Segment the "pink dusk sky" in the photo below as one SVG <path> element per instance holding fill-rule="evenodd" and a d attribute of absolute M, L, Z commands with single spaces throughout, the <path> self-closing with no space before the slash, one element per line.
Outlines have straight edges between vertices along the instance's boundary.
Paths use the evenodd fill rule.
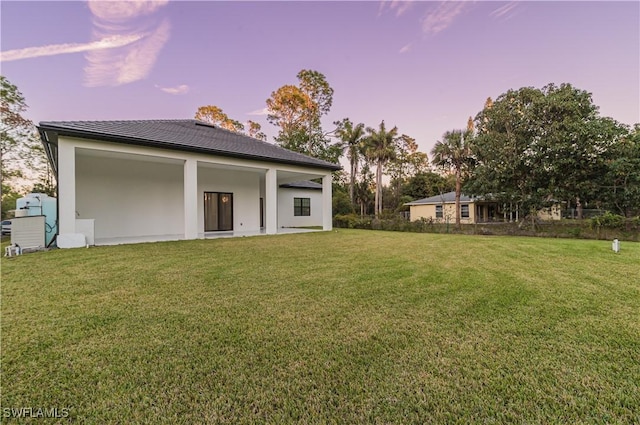
<path fill-rule="evenodd" d="M 1 1 L 1 73 L 22 91 L 29 107 L 26 116 L 34 121 L 192 118 L 199 106 L 211 104 L 221 107 L 230 117 L 243 122 L 250 119 L 261 123 L 270 140 L 278 131 L 264 116 L 265 101 L 279 86 L 297 83 L 296 74 L 304 68 L 322 72 L 335 91 L 332 110 L 324 121 L 326 129 L 343 117 L 375 127 L 382 120 L 416 139 L 422 151 L 428 152 L 445 131 L 464 127 L 468 117 L 477 115 L 488 96 L 494 99 L 509 89 L 566 82 L 591 93 L 602 114 L 629 125 L 640 121 L 640 2 L 578 2 L 400 1 L 250 2 L 195 1 L 125 2 L 100 1 Z"/>

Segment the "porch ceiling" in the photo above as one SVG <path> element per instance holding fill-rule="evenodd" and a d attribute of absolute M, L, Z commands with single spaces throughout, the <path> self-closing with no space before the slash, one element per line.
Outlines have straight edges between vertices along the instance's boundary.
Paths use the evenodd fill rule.
<path fill-rule="evenodd" d="M 298 172 L 278 171 L 278 184 L 284 184 L 304 180 L 308 180 L 322 178 L 323 176 L 322 174 L 306 173 Z"/>
<path fill-rule="evenodd" d="M 76 155 L 79 157 L 92 157 L 125 160 L 129 160 L 179 165 L 185 161 L 182 160 L 160 156 L 137 154 L 104 150 L 83 148 L 76 148 Z"/>
<path fill-rule="evenodd" d="M 164 164 L 181 165 L 185 162 L 181 159 L 169 158 L 162 156 L 112 151 L 99 149 L 83 148 L 77 148 L 76 153 L 78 157 L 88 157 L 123 160 L 129 160 Z M 277 177 L 278 185 L 299 181 L 323 178 L 323 174 L 311 172 L 292 171 L 278 170 Z M 261 167 L 234 165 L 203 161 L 198 161 L 198 167 L 203 168 L 207 168 L 240 171 L 264 175 L 266 169 Z"/>

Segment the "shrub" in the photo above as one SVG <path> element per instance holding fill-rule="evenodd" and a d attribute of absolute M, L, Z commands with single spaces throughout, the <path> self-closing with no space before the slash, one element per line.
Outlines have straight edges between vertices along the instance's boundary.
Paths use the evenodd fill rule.
<path fill-rule="evenodd" d="M 606 213 L 600 216 L 594 217 L 591 219 L 590 224 L 592 228 L 599 228 L 601 227 L 613 229 L 619 229 L 623 227 L 626 219 L 622 216 L 614 214 L 610 212 L 606 212 Z"/>
<path fill-rule="evenodd" d="M 333 219 L 333 223 L 334 227 L 340 228 L 359 229 L 371 229 L 371 219 L 368 217 L 362 217 L 356 214 L 336 214 Z"/>
<path fill-rule="evenodd" d="M 568 235 L 573 238 L 580 238 L 582 233 L 582 228 L 578 227 L 572 227 L 574 228 L 569 228 L 567 231 Z"/>
<path fill-rule="evenodd" d="M 340 228 L 354 228 L 355 222 L 360 217 L 355 214 L 336 214 L 333 218 L 333 226 Z"/>

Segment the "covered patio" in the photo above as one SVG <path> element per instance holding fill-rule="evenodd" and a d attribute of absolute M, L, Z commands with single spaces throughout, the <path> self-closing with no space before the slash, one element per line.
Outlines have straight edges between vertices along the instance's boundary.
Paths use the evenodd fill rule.
<path fill-rule="evenodd" d="M 162 132 L 144 143 L 132 137 L 131 132 L 149 137 L 149 128 L 158 130 L 158 122 L 106 122 L 80 123 L 81 130 L 76 129 L 77 124 L 41 123 L 40 128 L 42 138 L 57 175 L 58 187 L 60 233 L 79 233 L 78 221 L 95 223 L 92 238 L 95 244 L 102 245 L 169 240 L 247 236 L 312 231 L 308 229 L 278 229 L 278 189 L 280 185 L 302 180 L 318 179 L 322 181 L 321 205 L 313 211 L 319 211 L 323 230 L 332 230 L 331 200 L 331 174 L 338 166 L 277 147 L 248 137 L 189 120 L 175 122 L 160 121 Z M 210 145 L 218 137 L 234 139 L 232 145 L 225 144 L 227 151 L 212 153 Z M 93 130 L 100 123 L 100 133 L 87 133 L 87 125 Z M 169 130 L 180 131 L 169 135 L 173 143 L 165 141 Z M 197 144 L 198 151 L 194 151 L 193 144 Z M 105 128 L 111 130 L 105 137 Z"/>

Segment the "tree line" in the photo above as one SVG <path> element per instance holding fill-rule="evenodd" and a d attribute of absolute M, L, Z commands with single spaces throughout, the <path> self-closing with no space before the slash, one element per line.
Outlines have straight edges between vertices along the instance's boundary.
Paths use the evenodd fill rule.
<path fill-rule="evenodd" d="M 518 211 L 521 217 L 534 215 L 540 209 L 558 203 L 575 210 L 575 218 L 581 218 L 584 207 L 610 211 L 628 218 L 640 214 L 640 123 L 631 127 L 600 115 L 590 93 L 567 84 L 549 84 L 541 88 L 525 87 L 503 93 L 494 100 L 488 98 L 482 110 L 468 120 L 465 128 L 446 131 L 430 152 L 432 160 L 418 150 L 416 140 L 383 122 L 374 127 L 344 119 L 335 122 L 329 131 L 323 130 L 321 119 L 331 109 L 333 90 L 322 73 L 303 69 L 297 76 L 298 85 L 286 85 L 273 92 L 266 102 L 269 122 L 280 129 L 274 141 L 282 147 L 333 162 L 345 156 L 350 168 L 336 174 L 334 189 L 334 214 L 356 213 L 379 216 L 404 211 L 406 202 L 451 191 L 456 193 L 456 224 L 460 224 L 460 194 L 482 197 L 503 204 L 507 213 Z"/>
<path fill-rule="evenodd" d="M 541 88 L 526 87 L 500 94 L 494 102 L 490 97 L 467 129 L 448 132 L 434 149 L 436 163 L 455 173 L 457 182 L 456 193 L 462 190 L 465 194 L 479 196 L 502 203 L 506 209 L 516 210 L 533 217 L 539 209 L 558 203 L 576 210 L 575 218 L 581 218 L 584 207 L 609 211 L 629 218 L 640 214 L 640 123 L 631 127 L 600 115 L 590 93 L 567 84 L 549 84 Z M 456 219 L 459 224 L 459 212 Z"/>
<path fill-rule="evenodd" d="M 345 157 L 349 164 L 349 170 L 334 173 L 334 213 L 345 214 L 357 212 L 362 215 L 381 215 L 384 211 L 395 212 L 406 210 L 403 204 L 412 200 L 452 190 L 452 179 L 448 176 L 437 173 L 430 166 L 427 154 L 419 151 L 415 139 L 400 132 L 397 126 L 388 126 L 384 120 L 375 126 L 368 126 L 363 123 L 354 123 L 348 117 L 334 122 L 330 129 L 323 128 L 322 119 L 331 109 L 334 91 L 323 74 L 317 71 L 304 69 L 297 74 L 297 84 L 285 85 L 272 92 L 266 101 L 267 121 L 279 129 L 273 141 L 284 148 L 334 163 Z M 218 106 L 206 105 L 198 108 L 195 117 L 218 126 L 255 137 L 238 122 L 226 116 Z M 207 112 L 212 110 L 221 112 L 215 115 Z M 257 131 L 261 130 L 259 124 L 253 123 Z M 388 177 L 388 184 L 384 183 L 384 176 Z M 266 137 L 257 137 L 264 141 Z"/>
<path fill-rule="evenodd" d="M 503 93 L 494 100 L 488 98 L 482 110 L 468 120 L 465 128 L 446 131 L 430 152 L 431 158 L 419 150 L 415 139 L 382 121 L 374 126 L 353 122 L 348 118 L 333 122 L 330 129 L 323 128 L 322 118 L 331 110 L 334 91 L 323 74 L 313 70 L 301 70 L 297 75 L 297 84 L 285 85 L 272 92 L 266 103 L 268 122 L 279 129 L 273 141 L 284 148 L 335 163 L 344 157 L 349 165 L 348 170 L 336 172 L 334 179 L 334 213 L 382 216 L 407 211 L 406 202 L 452 191 L 456 192 L 456 224 L 460 223 L 460 197 L 462 193 L 495 201 L 524 215 L 555 203 L 562 203 L 576 210 L 579 218 L 584 207 L 603 209 L 627 217 L 640 214 L 640 123 L 631 127 L 600 115 L 590 93 L 567 84 L 550 84 L 542 88 L 525 87 Z M 15 199 L 28 190 L 21 182 L 36 181 L 30 190 L 54 194 L 54 183 L 33 124 L 22 116 L 27 106 L 18 88 L 1 75 L 2 146 L 0 150 L 2 213 L 15 207 Z M 196 109 L 195 118 L 264 141 L 268 139 L 258 122 L 249 121 L 244 124 L 228 116 L 218 105 L 205 105 Z"/>

